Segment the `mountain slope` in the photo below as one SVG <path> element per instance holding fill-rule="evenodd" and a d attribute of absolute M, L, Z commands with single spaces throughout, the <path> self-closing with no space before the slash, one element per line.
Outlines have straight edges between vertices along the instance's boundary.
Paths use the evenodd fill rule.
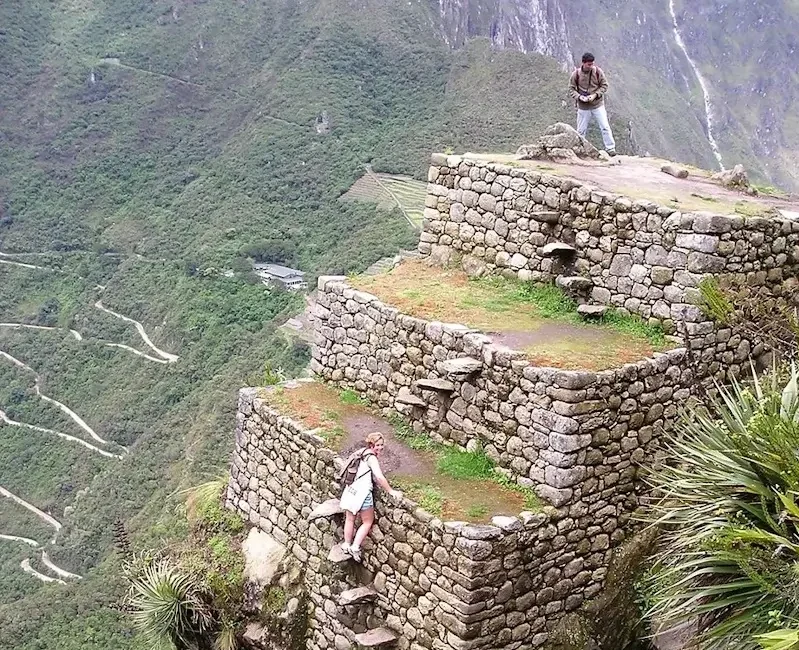
<path fill-rule="evenodd" d="M 742 161 L 757 177 L 795 189 L 799 186 L 795 153 L 799 128 L 793 115 L 797 100 L 795 72 L 791 63 L 797 47 L 796 33 L 799 26 L 799 7 L 790 0 L 767 0 L 755 3 L 744 0 L 608 0 L 588 3 L 575 0 L 429 0 L 438 12 L 441 32 L 452 47 L 459 47 L 473 36 L 489 37 L 495 47 L 548 54 L 567 67 L 574 65 L 583 51 L 592 51 L 610 78 L 612 88 L 608 109 L 632 120 L 632 130 L 639 150 L 709 168 L 718 167 L 708 136 L 708 120 L 704 93 L 692 63 L 703 77 L 710 99 L 713 126 L 724 164 L 729 167 Z M 685 50 L 680 47 L 674 31 L 675 18 Z"/>
<path fill-rule="evenodd" d="M 64 585 L 40 582 L 19 570 L 24 559 L 45 570 L 22 543 L 0 540 L 0 648 L 80 650 L 136 647 L 127 622 L 110 608 L 121 595 L 119 568 L 112 550 L 114 520 L 124 520 L 137 546 L 155 547 L 185 533 L 175 512 L 178 490 L 225 469 L 231 448 L 235 389 L 262 380 L 264 362 L 296 374 L 307 362 L 307 349 L 286 339 L 276 328 L 302 301 L 251 282 L 243 252 L 279 240 L 295 264 L 311 273 L 349 273 L 416 241 L 402 214 L 338 200 L 370 163 L 375 170 L 424 176 L 431 149 L 513 149 L 555 120 L 571 116 L 561 102 L 564 80 L 558 64 L 542 56 L 493 51 L 482 41 L 453 52 L 444 42 L 429 4 L 331 0 L 231 4 L 135 0 L 131 2 L 31 1 L 0 4 L 0 134 L 0 321 L 59 329 L 0 328 L 0 349 L 32 370 L 0 358 L 0 407 L 10 420 L 92 441 L 75 420 L 37 394 L 37 389 L 71 409 L 123 459 L 108 458 L 58 435 L 7 423 L 0 425 L 0 485 L 54 516 L 63 526 L 49 554 L 57 565 L 84 578 Z M 4 499 L 0 504 L 0 534 L 27 536 L 45 544 L 52 532 L 27 511 Z M 164 365 L 129 351 L 153 352 L 131 324 L 95 307 L 98 300 L 107 308 L 140 322 L 156 346 L 179 358 Z M 330 133 L 316 131 L 317 116 L 329 115 Z"/>

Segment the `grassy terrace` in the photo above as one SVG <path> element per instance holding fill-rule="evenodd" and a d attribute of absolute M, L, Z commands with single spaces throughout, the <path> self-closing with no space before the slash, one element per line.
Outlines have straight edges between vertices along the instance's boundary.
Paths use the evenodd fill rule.
<path fill-rule="evenodd" d="M 514 483 L 496 471 L 493 462 L 482 452 L 463 452 L 454 447 L 438 444 L 427 435 L 414 433 L 400 418 L 386 420 L 362 401 L 356 393 L 346 390 L 341 391 L 324 384 L 313 382 L 300 382 L 294 387 L 280 385 L 262 395 L 270 405 L 311 429 L 320 429 L 317 433 L 327 440 L 330 447 L 345 456 L 363 445 L 364 436 L 373 431 L 383 432 L 387 446 L 380 458 L 381 466 L 392 484 L 428 512 L 444 519 L 485 523 L 495 515 L 515 515 L 524 510 L 537 510 L 542 506 L 533 492 Z"/>
<path fill-rule="evenodd" d="M 550 285 L 536 285 L 497 277 L 471 280 L 460 270 L 431 267 L 418 260 L 406 260 L 391 272 L 375 276 L 361 276 L 349 279 L 353 286 L 373 294 L 386 303 L 414 316 L 443 322 L 460 323 L 492 335 L 496 342 L 524 352 L 529 359 L 538 365 L 574 369 L 602 370 L 641 360 L 668 347 L 662 329 L 649 325 L 640 319 L 609 311 L 598 323 L 587 323 L 576 313 L 576 304 L 559 289 Z"/>
<path fill-rule="evenodd" d="M 399 208 L 416 227 L 421 227 L 426 193 L 426 183 L 403 175 L 376 173 L 370 170 L 354 183 L 346 193 L 340 199 L 344 201 L 359 201 L 377 204 L 382 210 L 390 210 Z"/>

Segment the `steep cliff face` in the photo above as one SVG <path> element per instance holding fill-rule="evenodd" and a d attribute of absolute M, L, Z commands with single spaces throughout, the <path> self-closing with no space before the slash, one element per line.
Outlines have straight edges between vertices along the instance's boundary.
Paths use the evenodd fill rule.
<path fill-rule="evenodd" d="M 450 47 L 459 47 L 470 37 L 489 37 L 495 47 L 547 54 L 569 68 L 584 50 L 591 50 L 608 74 L 612 85 L 609 107 L 631 121 L 632 132 L 641 152 L 648 151 L 710 168 L 745 163 L 757 177 L 794 189 L 799 188 L 799 121 L 790 110 L 797 98 L 797 74 L 791 62 L 799 44 L 799 4 L 790 0 L 691 0 L 610 0 L 588 3 L 578 0 L 432 0 L 439 12 L 442 33 Z"/>
<path fill-rule="evenodd" d="M 490 38 L 494 46 L 504 49 L 516 49 L 527 53 L 535 52 L 549 56 L 566 66 L 572 62 L 571 47 L 561 0 L 490 0 L 486 2 L 479 0 L 438 0 L 442 29 L 448 44 L 458 48 L 470 37 L 478 36 Z"/>

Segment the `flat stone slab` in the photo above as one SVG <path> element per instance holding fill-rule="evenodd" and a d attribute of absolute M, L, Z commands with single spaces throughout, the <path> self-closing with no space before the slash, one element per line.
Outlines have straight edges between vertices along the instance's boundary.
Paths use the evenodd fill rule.
<path fill-rule="evenodd" d="M 556 285 L 565 290 L 578 291 L 582 291 L 590 289 L 593 287 L 593 282 L 588 278 L 580 276 L 558 276 L 556 279 Z"/>
<path fill-rule="evenodd" d="M 342 514 L 343 510 L 340 506 L 340 499 L 329 499 L 312 510 L 308 517 L 309 521 L 311 521 L 322 518 L 327 518 L 338 514 Z"/>
<path fill-rule="evenodd" d="M 395 399 L 396 402 L 412 406 L 425 407 L 428 405 L 424 400 L 417 396 L 412 394 L 407 388 L 402 387 Z"/>
<path fill-rule="evenodd" d="M 392 644 L 398 639 L 398 635 L 388 628 L 380 627 L 368 631 L 365 633 L 355 635 L 356 643 L 360 646 L 366 648 L 372 648 Z"/>
<path fill-rule="evenodd" d="M 585 304 L 583 305 L 579 305 L 577 309 L 577 313 L 582 316 L 590 318 L 598 318 L 604 315 L 608 311 L 608 307 L 603 305 L 589 305 Z"/>
<path fill-rule="evenodd" d="M 576 253 L 576 249 L 572 246 L 561 242 L 554 242 L 544 246 L 541 252 L 542 257 L 567 256 L 573 255 Z"/>
<path fill-rule="evenodd" d="M 689 173 L 687 169 L 676 166 L 677 165 L 666 164 L 661 167 L 661 171 L 665 173 L 680 179 L 688 179 Z"/>
<path fill-rule="evenodd" d="M 449 375 L 462 376 L 471 374 L 480 370 L 483 366 L 482 361 L 469 357 L 459 357 L 461 358 L 449 359 L 442 362 L 442 366 L 445 372 Z"/>
<path fill-rule="evenodd" d="M 433 379 L 420 379 L 415 382 L 415 384 L 418 388 L 426 390 L 431 390 L 445 392 L 453 392 L 457 386 L 453 382 L 443 379 L 431 378 Z"/>
<path fill-rule="evenodd" d="M 350 555 L 344 552 L 340 544 L 335 544 L 330 550 L 328 556 L 328 560 L 332 562 L 337 564 L 341 564 L 347 562 L 352 559 Z"/>
<path fill-rule="evenodd" d="M 378 593 L 370 587 L 363 586 L 347 590 L 341 593 L 338 598 L 339 605 L 346 606 L 372 602 L 378 598 Z"/>

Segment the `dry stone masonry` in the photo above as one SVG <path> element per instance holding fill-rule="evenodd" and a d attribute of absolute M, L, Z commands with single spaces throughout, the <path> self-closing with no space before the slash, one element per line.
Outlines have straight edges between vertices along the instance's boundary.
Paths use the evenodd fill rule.
<path fill-rule="evenodd" d="M 470 451 L 482 449 L 508 478 L 534 490 L 546 505 L 541 512 L 494 518 L 492 526 L 439 521 L 405 498 L 397 502 L 377 501 L 378 521 L 360 570 L 335 552 L 342 535 L 335 473 L 343 461 L 315 434 L 269 407 L 253 388 L 240 393 L 228 506 L 286 546 L 303 565 L 312 608 L 308 649 L 395 646 L 403 650 L 469 650 L 473 648 L 538 648 L 564 615 L 600 593 L 611 556 L 632 529 L 630 519 L 644 490 L 639 471 L 656 460 L 659 436 L 673 426 L 682 406 L 712 379 L 740 373 L 750 358 L 767 354 L 764 344 L 713 323 L 700 308 L 699 283 L 711 276 L 751 288 L 773 303 L 795 300 L 799 267 L 799 223 L 790 220 L 691 213 L 603 192 L 574 180 L 522 168 L 435 154 L 432 161 L 425 219 L 418 250 L 432 265 L 458 263 L 471 275 L 497 274 L 557 284 L 576 297 L 586 314 L 612 307 L 662 324 L 673 336 L 674 349 L 601 373 L 536 367 L 521 352 L 498 345 L 487 334 L 459 325 L 416 318 L 351 287 L 343 277 L 319 277 L 312 370 L 322 380 L 354 390 L 386 413 L 399 413 L 418 432 Z"/>
<path fill-rule="evenodd" d="M 339 491 L 335 477 L 342 461 L 315 434 L 271 408 L 252 388 L 240 391 L 234 456 L 226 504 L 286 547 L 305 566 L 305 581 L 311 601 L 309 648 L 342 650 L 392 642 L 400 649 L 463 650 L 470 648 L 504 648 L 539 647 L 564 612 L 572 611 L 599 592 L 610 556 L 612 540 L 621 537 L 615 525 L 597 526 L 604 516 L 611 522 L 617 509 L 606 506 L 607 512 L 589 514 L 589 507 L 545 508 L 541 513 L 523 512 L 517 517 L 494 517 L 492 525 L 477 525 L 437 520 L 406 499 L 389 503 L 377 500 L 377 521 L 364 555 L 364 567 L 356 569 L 330 551 L 343 535 L 334 500 Z"/>
<path fill-rule="evenodd" d="M 646 200 L 632 199 L 601 191 L 577 180 L 527 169 L 437 154 L 432 157 L 423 229 L 418 249 L 437 263 L 459 261 L 467 274 L 499 273 L 524 280 L 555 282 L 567 288 L 570 282 L 579 301 L 611 306 L 662 323 L 667 331 L 678 332 L 699 355 L 699 375 L 720 375 L 727 369 L 737 374 L 741 362 L 764 351 L 756 341 L 740 341 L 727 330 L 718 330 L 700 309 L 699 282 L 710 276 L 721 277 L 731 283 L 757 288 L 768 299 L 783 299 L 797 294 L 799 267 L 799 222 L 780 217 L 748 217 L 701 212 L 685 213 Z"/>

